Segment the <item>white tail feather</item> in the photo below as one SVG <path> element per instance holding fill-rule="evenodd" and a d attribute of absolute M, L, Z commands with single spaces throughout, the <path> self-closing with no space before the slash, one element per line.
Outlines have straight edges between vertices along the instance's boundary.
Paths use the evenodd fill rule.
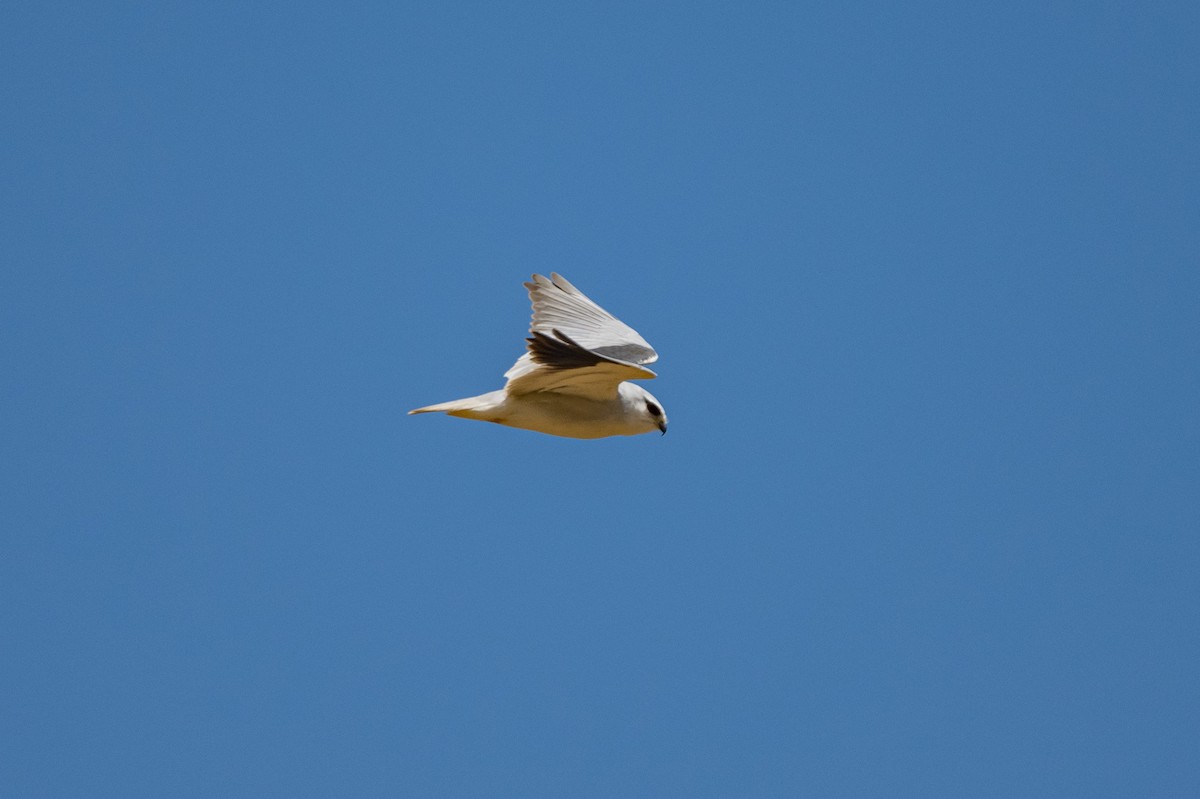
<path fill-rule="evenodd" d="M 443 412 L 453 416 L 478 419 L 483 418 L 489 418 L 488 412 L 503 398 L 503 391 L 496 391 L 487 394 L 431 405 L 408 411 L 409 415 L 434 412 Z"/>

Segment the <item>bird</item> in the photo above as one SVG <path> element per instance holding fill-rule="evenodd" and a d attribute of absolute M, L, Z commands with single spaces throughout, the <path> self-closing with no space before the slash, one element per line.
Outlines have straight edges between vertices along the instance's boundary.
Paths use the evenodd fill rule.
<path fill-rule="evenodd" d="M 533 309 L 526 351 L 504 375 L 507 380 L 503 388 L 477 396 L 426 406 L 409 411 L 409 415 L 437 412 L 460 418 L 474 419 L 566 438 L 589 439 L 667 431 L 668 419 L 661 403 L 641 386 L 627 381 L 656 378 L 656 373 L 645 367 L 659 358 L 656 352 L 637 332 L 604 310 L 558 273 L 552 272 L 549 278 L 535 273 L 527 287 Z"/>

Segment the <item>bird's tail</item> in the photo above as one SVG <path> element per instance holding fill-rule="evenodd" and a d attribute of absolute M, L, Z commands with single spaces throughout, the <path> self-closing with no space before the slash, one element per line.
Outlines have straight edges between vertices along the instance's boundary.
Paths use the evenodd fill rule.
<path fill-rule="evenodd" d="M 426 406 L 409 411 L 409 415 L 436 412 L 443 412 L 449 415 L 467 418 L 488 418 L 487 411 L 497 404 L 495 395 L 500 395 L 504 392 L 494 392 L 487 394 Z"/>

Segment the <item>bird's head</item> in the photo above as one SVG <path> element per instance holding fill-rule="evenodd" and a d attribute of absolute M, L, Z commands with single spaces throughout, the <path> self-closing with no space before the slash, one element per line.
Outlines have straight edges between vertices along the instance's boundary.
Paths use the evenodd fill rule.
<path fill-rule="evenodd" d="M 626 382 L 620 385 L 627 404 L 631 407 L 633 416 L 645 426 L 645 433 L 655 428 L 665 435 L 668 424 L 667 416 L 662 406 L 654 396 L 637 384 Z"/>

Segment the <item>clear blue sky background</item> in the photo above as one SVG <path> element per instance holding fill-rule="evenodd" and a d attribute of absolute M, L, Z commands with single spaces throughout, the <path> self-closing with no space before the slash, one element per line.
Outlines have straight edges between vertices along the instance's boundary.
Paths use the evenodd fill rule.
<path fill-rule="evenodd" d="M 1176 797 L 1200 795 L 1200 13 L 1195 3 L 1033 3 L 969 4 L 728 3 L 10 4 L 0 15 L 0 258 L 0 485 L 0 793 L 7 797 L 648 796 Z M 671 414 L 669 435 L 579 442 L 405 410 L 499 387 L 527 329 L 527 275 L 556 269 L 641 332 L 661 353 L 652 389 Z"/>

